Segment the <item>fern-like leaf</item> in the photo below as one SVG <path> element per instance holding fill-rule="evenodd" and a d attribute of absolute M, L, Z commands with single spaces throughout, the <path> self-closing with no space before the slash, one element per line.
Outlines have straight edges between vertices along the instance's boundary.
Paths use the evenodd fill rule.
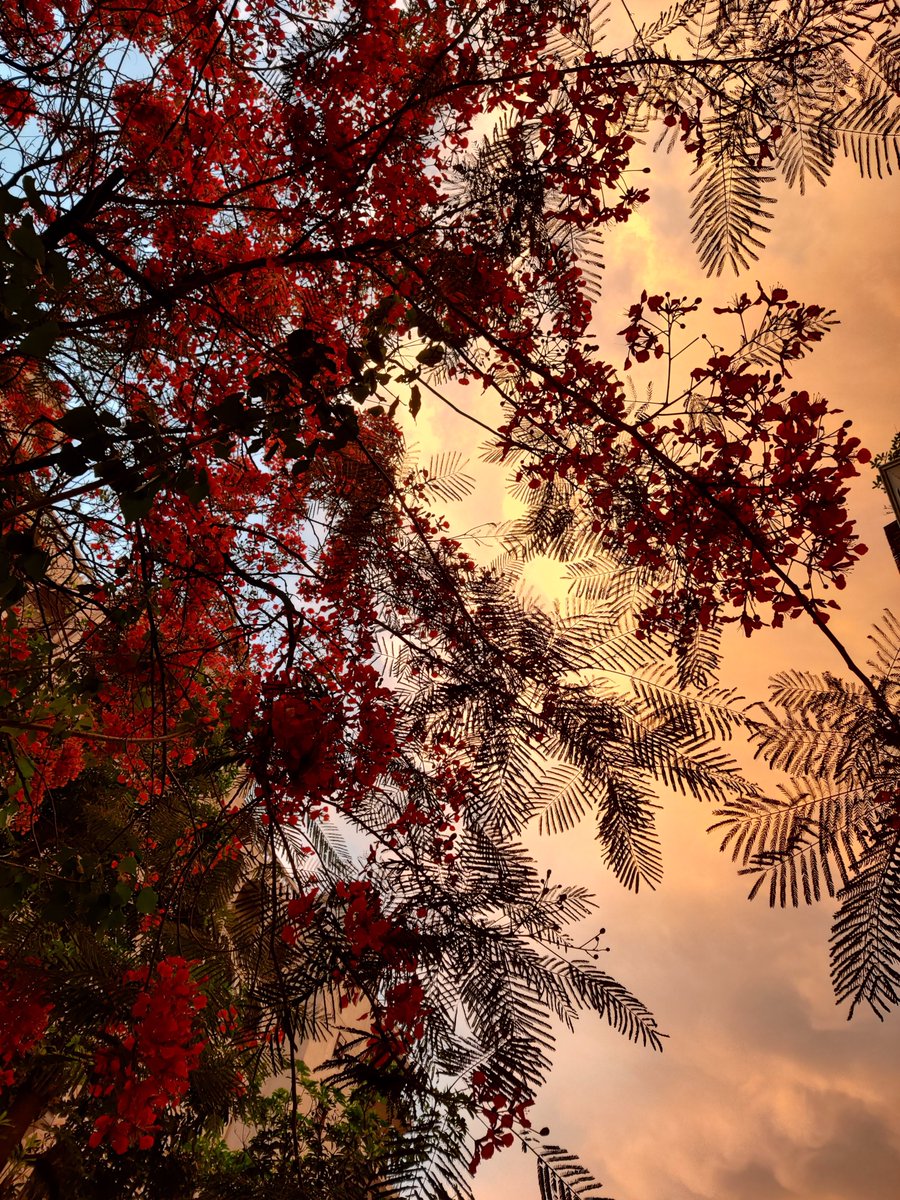
<path fill-rule="evenodd" d="M 751 155 L 749 132 L 742 125 L 742 116 L 739 106 L 728 105 L 720 111 L 709 129 L 705 157 L 691 190 L 691 231 L 701 265 L 708 274 L 720 275 L 727 265 L 737 274 L 757 258 L 770 227 L 768 221 L 774 202 L 763 190 L 774 181 L 772 174 L 758 166 Z"/>
<path fill-rule="evenodd" d="M 462 500 L 471 493 L 475 486 L 475 478 L 465 470 L 467 462 L 460 452 L 450 451 L 432 457 L 421 471 L 422 479 L 422 491 L 429 498 L 435 497 L 446 502 L 454 502 Z"/>
<path fill-rule="evenodd" d="M 881 1020 L 891 1008 L 900 1002 L 900 839 L 894 830 L 873 836 L 854 878 L 842 891 L 831 942 L 831 973 L 836 996 L 839 1002 L 848 1001 L 850 1017 L 860 1003 L 866 1003 Z"/>
<path fill-rule="evenodd" d="M 558 1145 L 540 1142 L 535 1138 L 528 1138 L 527 1143 L 537 1156 L 537 1174 L 541 1200 L 611 1200 L 601 1195 L 602 1185 L 573 1153 Z"/>

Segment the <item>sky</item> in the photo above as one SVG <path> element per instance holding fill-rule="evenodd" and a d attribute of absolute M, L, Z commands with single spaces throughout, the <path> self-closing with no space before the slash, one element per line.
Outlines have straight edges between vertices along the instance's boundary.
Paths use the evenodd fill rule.
<path fill-rule="evenodd" d="M 578 1153 L 615 1200 L 897 1200 L 900 1185 L 900 1013 L 883 1024 L 864 1011 L 848 1023 L 845 1011 L 836 1009 L 828 976 L 827 941 L 832 911 L 827 904 L 800 911 L 774 911 L 746 900 L 747 886 L 707 832 L 712 807 L 665 794 L 659 823 L 667 875 L 657 892 L 625 893 L 605 871 L 589 827 L 534 845 L 540 861 L 559 879 L 586 884 L 597 894 L 609 952 L 605 967 L 651 1007 L 668 1038 L 662 1055 L 631 1044 L 595 1018 L 583 1018 L 572 1035 L 562 1031 L 554 1071 L 536 1106 L 536 1121 L 551 1126 L 551 1138 Z M 796 385 L 827 396 L 855 422 L 855 432 L 875 454 L 886 448 L 899 426 L 896 371 L 900 336 L 900 179 L 859 180 L 851 164 L 840 163 L 827 189 L 780 195 L 771 236 L 759 262 L 741 278 L 704 279 L 694 260 L 689 231 L 686 163 L 680 157 L 653 156 L 649 204 L 608 242 L 605 292 L 594 313 L 597 336 L 615 362 L 622 352 L 611 345 L 625 309 L 644 289 L 705 297 L 705 311 L 756 283 L 783 284 L 793 297 L 837 309 L 841 324 L 795 373 Z M 867 631 L 886 605 L 900 610 L 900 579 L 881 531 L 890 516 L 884 494 L 873 490 L 869 473 L 854 486 L 852 512 L 870 552 L 852 574 L 832 626 L 856 657 L 865 660 Z M 821 636 L 798 621 L 779 631 L 727 638 L 722 680 L 749 698 L 764 698 L 770 674 L 788 667 L 841 672 L 842 663 Z M 477 1200 L 538 1197 L 533 1158 L 513 1148 L 481 1167 L 476 1183 Z M 467 442 L 475 458 L 479 438 L 449 415 L 424 405 L 416 431 L 423 450 Z M 510 511 L 498 485 L 479 469 L 477 500 L 466 508 L 473 521 L 497 519 Z M 549 575 L 532 580 L 552 595 L 559 583 Z"/>

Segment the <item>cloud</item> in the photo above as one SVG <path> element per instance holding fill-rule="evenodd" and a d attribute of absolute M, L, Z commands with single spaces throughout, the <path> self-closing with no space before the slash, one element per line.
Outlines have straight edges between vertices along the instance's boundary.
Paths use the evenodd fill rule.
<path fill-rule="evenodd" d="M 769 1164 L 755 1161 L 734 1170 L 725 1171 L 721 1176 L 722 1196 L 731 1200 L 795 1200 L 797 1193 L 784 1187 Z"/>
<path fill-rule="evenodd" d="M 828 938 L 832 905 L 785 913 L 745 901 L 747 886 L 705 832 L 712 808 L 669 797 L 659 821 L 667 876 L 658 893 L 625 894 L 604 874 L 590 823 L 560 841 L 543 840 L 534 847 L 554 875 L 592 885 L 602 898 L 596 926 L 606 925 L 611 952 L 604 966 L 653 1008 L 670 1038 L 661 1057 L 624 1042 L 599 1021 L 584 1020 L 561 1041 L 557 1066 L 537 1106 L 536 1119 L 589 1164 L 616 1200 L 895 1200 L 900 1193 L 900 1090 L 895 1051 L 899 1013 L 882 1025 L 863 1011 L 850 1024 L 834 1003 L 828 972 Z M 805 198 L 795 194 L 780 198 L 770 243 L 757 268 L 741 279 L 703 280 L 692 263 L 682 160 L 653 160 L 652 203 L 607 242 L 606 296 L 597 309 L 596 330 L 605 354 L 620 362 L 620 312 L 646 288 L 706 297 L 698 324 L 716 334 L 710 308 L 759 280 L 783 283 L 797 298 L 838 308 L 841 324 L 795 372 L 797 386 L 824 394 L 854 420 L 865 443 L 878 452 L 898 428 L 895 349 L 900 343 L 900 225 L 896 224 L 897 180 L 859 182 L 841 165 L 829 187 Z M 872 549 L 851 578 L 830 626 L 861 662 L 867 657 L 869 630 L 884 606 L 900 604 L 900 583 L 883 540 L 886 506 L 868 478 L 859 480 L 852 496 L 862 538 Z M 747 639 L 728 636 L 723 680 L 753 699 L 765 696 L 770 675 L 786 668 L 843 670 L 819 633 L 797 621 L 783 630 Z M 531 1165 L 510 1151 L 475 1181 L 478 1200 L 536 1197 Z"/>
<path fill-rule="evenodd" d="M 709 809 L 682 801 L 667 804 L 661 828 L 670 871 L 660 891 L 634 897 L 603 876 L 588 829 L 538 846 L 556 876 L 591 881 L 601 892 L 601 916 L 612 951 L 605 966 L 652 1006 L 669 1038 L 662 1056 L 627 1043 L 599 1021 L 585 1018 L 571 1036 L 562 1035 L 557 1065 L 535 1114 L 604 1181 L 604 1194 L 623 1200 L 886 1200 L 897 1195 L 900 1082 L 887 1047 L 893 1045 L 893 1031 L 862 1012 L 851 1024 L 834 1005 L 827 972 L 828 907 L 784 913 L 745 901 L 745 887 L 703 831 Z M 478 1200 L 537 1195 L 531 1183 L 513 1188 L 501 1158 L 495 1178 L 478 1179 Z"/>
<path fill-rule="evenodd" d="M 830 1094 L 820 1107 L 823 1124 L 821 1144 L 798 1155 L 792 1164 L 790 1175 L 797 1195 L 804 1200 L 896 1200 L 900 1175 L 900 1147 L 897 1136 L 896 1110 L 877 1112 L 863 1106 L 852 1097 Z"/>

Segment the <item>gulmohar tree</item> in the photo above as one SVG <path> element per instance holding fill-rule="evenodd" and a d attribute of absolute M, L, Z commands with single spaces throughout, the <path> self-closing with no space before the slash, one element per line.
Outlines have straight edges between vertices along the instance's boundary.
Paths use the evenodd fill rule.
<path fill-rule="evenodd" d="M 578 3 L 212 3 L 20 0 L 0 13 L 2 152 L 2 687 L 4 764 L 0 1026 L 7 1186 L 37 1196 L 123 1188 L 148 1196 L 248 1196 L 313 1186 L 322 1195 L 469 1193 L 468 1172 L 517 1137 L 535 1152 L 544 1196 L 590 1195 L 596 1185 L 572 1157 L 531 1131 L 528 1114 L 550 1065 L 555 1023 L 592 1010 L 638 1042 L 661 1045 L 652 1014 L 600 965 L 598 941 L 575 931 L 593 910 L 587 891 L 543 876 L 521 842 L 527 824 L 558 831 L 592 815 L 605 861 L 627 887 L 653 886 L 662 872 L 652 815 L 660 784 L 735 806 L 750 792 L 720 744 L 746 715 L 716 682 L 718 627 L 737 619 L 747 632 L 805 615 L 841 650 L 826 620 L 860 547 L 847 510 L 847 483 L 867 456 L 832 405 L 793 385 L 795 365 L 827 331 L 832 315 L 777 288 L 740 295 L 720 316 L 734 322 L 728 348 L 692 343 L 693 367 L 656 400 L 631 401 L 622 376 L 639 363 L 673 362 L 699 301 L 643 293 L 628 313 L 620 371 L 589 330 L 599 236 L 647 199 L 630 159 L 648 122 L 684 146 L 699 170 L 696 233 L 706 266 L 741 265 L 759 244 L 770 165 L 822 180 L 841 145 L 879 172 L 896 155 L 895 28 L 878 5 L 683 5 L 612 52 L 593 13 Z M 404 448 L 397 410 L 447 402 L 456 384 L 486 397 L 472 412 L 526 503 L 497 560 L 470 554 L 441 511 L 473 484 L 454 453 L 418 466 Z M 539 552 L 569 563 L 573 604 L 548 613 L 516 589 L 516 564 Z M 302 1042 L 342 1027 L 334 1084 L 310 1081 L 298 1057 Z M 219 1135 L 230 1120 L 255 1130 L 249 1154 L 229 1150 Z M 882 688 L 848 661 L 879 714 L 890 710 Z M 274 1075 L 288 1082 L 286 1096 L 262 1096 Z"/>

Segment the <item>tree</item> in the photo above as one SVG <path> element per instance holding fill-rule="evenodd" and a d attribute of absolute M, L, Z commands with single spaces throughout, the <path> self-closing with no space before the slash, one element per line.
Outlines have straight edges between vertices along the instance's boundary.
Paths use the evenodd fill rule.
<path fill-rule="evenodd" d="M 713 99 L 715 137 L 727 128 L 723 63 L 685 63 L 646 48 L 668 34 L 643 32 L 627 52 L 604 53 L 581 6 L 360 1 L 336 12 L 324 4 L 21 3 L 1 14 L 3 141 L 3 684 L 7 839 L 2 886 L 9 1155 L 42 1115 L 53 1114 L 49 1140 L 74 1136 L 151 1195 L 153 1155 L 180 1157 L 234 1114 L 251 1115 L 265 1072 L 288 1071 L 292 1104 L 272 1154 L 304 1164 L 299 1044 L 360 1007 L 338 1070 L 352 1105 L 376 1092 L 407 1133 L 383 1163 L 384 1180 L 420 1195 L 467 1188 L 466 1170 L 519 1136 L 538 1153 L 544 1195 L 587 1194 L 592 1181 L 529 1131 L 528 1110 L 550 1065 L 554 1019 L 592 1009 L 635 1040 L 660 1045 L 649 1012 L 598 964 L 597 944 L 569 931 L 592 911 L 587 892 L 542 877 L 520 842 L 528 821 L 563 829 L 593 809 L 606 861 L 628 887 L 660 877 L 652 807 L 658 781 L 724 800 L 745 787 L 717 743 L 735 720 L 714 681 L 717 626 L 738 618 L 747 632 L 805 612 L 829 635 L 823 586 L 838 586 L 861 551 L 846 510 L 846 483 L 867 456 L 827 404 L 791 387 L 789 370 L 828 329 L 829 313 L 763 288 L 730 307 L 743 329 L 731 354 L 715 346 L 658 405 L 634 404 L 589 334 L 593 280 L 582 268 L 604 226 L 624 221 L 646 195 L 626 174 L 642 110 L 682 133 L 703 168 L 704 121 L 678 82 L 688 76 Z M 395 415 L 441 399 L 449 382 L 479 386 L 505 409 L 490 442 L 532 502 L 498 563 L 475 561 L 436 510 L 469 486 L 453 455 L 419 468 L 406 455 Z M 761 5 L 733 70 L 757 81 L 743 105 L 760 144 L 777 154 L 772 105 L 793 121 L 784 76 L 801 60 L 819 74 L 863 34 L 888 54 L 879 11 L 818 8 L 772 41 Z M 667 356 L 696 303 L 645 293 L 628 314 L 626 367 Z M 515 591 L 515 561 L 538 551 L 570 559 L 585 603 L 550 615 Z M 701 252 L 710 266 L 739 257 L 754 228 L 745 206 L 719 196 Z M 466 1111 L 483 1119 L 484 1131 L 460 1158 Z M 888 148 L 894 127 L 865 115 L 868 132 Z"/>

